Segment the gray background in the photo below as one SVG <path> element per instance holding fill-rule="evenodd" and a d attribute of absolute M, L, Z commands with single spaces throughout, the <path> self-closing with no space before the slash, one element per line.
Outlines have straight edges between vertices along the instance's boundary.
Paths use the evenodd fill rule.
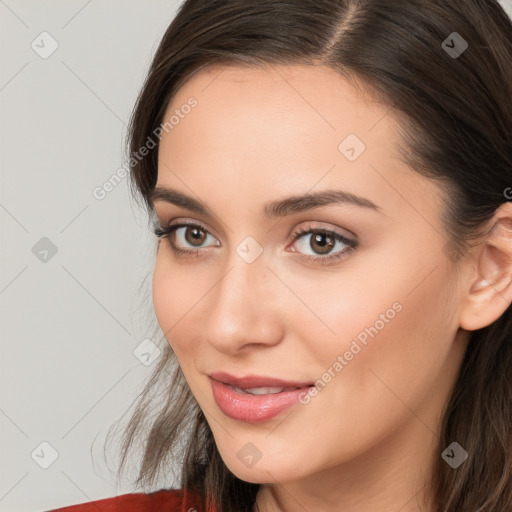
<path fill-rule="evenodd" d="M 143 365 L 132 352 L 147 335 L 142 302 L 147 302 L 147 283 L 139 290 L 154 258 L 154 241 L 143 212 L 130 198 L 126 178 L 100 201 L 93 196 L 93 190 L 109 179 L 123 164 L 122 144 L 129 116 L 154 50 L 179 5 L 174 0 L 31 1 L 0 1 L 0 100 L 1 104 L 0 141 L 1 168 L 0 205 L 1 252 L 0 303 L 2 333 L 0 429 L 0 511 L 39 511 L 127 492 L 132 488 L 116 489 L 101 449 L 108 428 L 128 407 L 152 369 Z M 45 60 L 31 48 L 32 41 L 49 49 L 49 40 L 42 44 L 38 35 L 47 30 L 60 46 Z M 31 249 L 45 236 L 57 247 L 57 253 L 42 263 Z M 58 452 L 58 459 L 45 470 L 37 462 L 48 460 L 52 452 L 38 445 L 45 440 Z"/>
<path fill-rule="evenodd" d="M 100 201 L 92 194 L 122 166 L 122 145 L 128 118 L 155 48 L 178 7 L 178 0 L 0 1 L 0 150 L 1 162 L 0 217 L 1 232 L 0 319 L 2 325 L 0 380 L 1 400 L 0 413 L 0 512 L 40 511 L 132 491 L 128 483 L 116 488 L 111 465 L 103 456 L 103 442 L 109 426 L 127 410 L 151 371 L 133 352 L 146 337 L 155 341 L 150 332 L 153 320 L 150 283 L 155 246 L 143 211 L 130 199 L 126 177 Z M 51 49 L 52 40 L 40 34 L 46 30 L 58 44 L 57 50 L 45 59 L 31 47 L 32 41 L 43 55 Z M 512 15 L 512 0 L 501 2 Z M 40 443 L 48 442 L 59 455 L 53 460 L 52 449 Z"/>

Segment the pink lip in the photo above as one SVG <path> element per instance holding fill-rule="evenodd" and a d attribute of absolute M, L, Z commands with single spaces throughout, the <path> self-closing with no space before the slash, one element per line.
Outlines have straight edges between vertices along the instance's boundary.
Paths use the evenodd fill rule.
<path fill-rule="evenodd" d="M 312 385 L 312 382 L 296 381 L 287 381 L 280 379 L 255 375 L 251 375 L 244 377 L 236 377 L 224 372 L 215 372 L 208 375 L 213 378 L 211 379 L 243 389 L 262 387 L 282 387 L 286 388 L 293 387 L 307 387 Z"/>
<path fill-rule="evenodd" d="M 212 390 L 215 401 L 224 414 L 233 419 L 251 423 L 260 422 L 274 417 L 297 402 L 300 394 L 305 392 L 313 384 L 304 382 L 290 381 L 268 377 L 258 376 L 235 377 L 223 372 L 210 373 Z M 272 387 L 295 388 L 272 394 L 260 395 L 253 395 L 235 390 L 234 387 L 244 389 L 262 387 Z"/>

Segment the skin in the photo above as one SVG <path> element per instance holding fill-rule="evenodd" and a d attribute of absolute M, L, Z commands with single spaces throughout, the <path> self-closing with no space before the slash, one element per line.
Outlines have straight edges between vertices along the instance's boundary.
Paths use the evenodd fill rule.
<path fill-rule="evenodd" d="M 397 119 L 387 107 L 328 67 L 319 66 L 231 67 L 205 67 L 180 88 L 168 107 L 165 120 L 193 95 L 199 104 L 160 140 L 157 185 L 172 187 L 203 202 L 212 216 L 205 216 L 162 201 L 155 202 L 155 212 L 163 225 L 178 221 L 196 222 L 212 234 L 199 245 L 199 256 L 175 255 L 170 242 L 183 249 L 198 249 L 182 229 L 159 243 L 153 278 L 153 300 L 158 321 L 211 428 L 221 455 L 229 469 L 242 480 L 262 484 L 256 501 L 261 511 L 415 512 L 436 510 L 425 485 L 438 451 L 436 443 L 443 407 L 450 395 L 467 343 L 468 331 L 488 325 L 502 314 L 510 301 L 510 236 L 506 228 L 473 249 L 457 268 L 443 248 L 449 240 L 441 221 L 443 190 L 398 160 Z M 215 403 L 207 373 L 223 370 L 239 377 L 254 374 L 301 381 L 317 381 L 349 347 L 359 333 L 373 324 L 397 302 L 401 308 L 307 405 L 298 404 L 275 418 L 254 425 L 226 417 Z M 328 189 L 341 189 L 371 200 L 380 210 L 345 204 L 332 204 L 270 220 L 261 213 L 267 201 Z M 359 242 L 356 249 L 325 265 L 307 259 L 308 255 L 323 257 L 309 234 L 294 242 L 293 233 L 300 227 L 332 230 Z M 351 132 L 364 142 L 366 149 L 355 161 L 349 161 L 337 147 Z M 254 238 L 264 251 L 253 263 L 246 263 L 235 250 L 248 235 Z M 262 454 L 254 466 L 248 468 L 236 453 L 249 442 Z M 511 219 L 510 203 L 500 210 L 504 226 Z M 338 242 L 329 255 L 347 247 Z"/>

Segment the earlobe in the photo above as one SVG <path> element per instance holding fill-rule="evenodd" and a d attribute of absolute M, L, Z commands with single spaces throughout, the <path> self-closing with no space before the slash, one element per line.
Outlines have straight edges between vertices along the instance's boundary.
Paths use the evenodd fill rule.
<path fill-rule="evenodd" d="M 505 312 L 512 302 L 512 203 L 508 202 L 503 204 L 496 210 L 495 215 L 491 221 L 492 229 L 483 241 L 479 244 L 475 259 L 468 264 L 473 265 L 472 280 L 469 284 L 467 295 L 462 306 L 459 320 L 461 328 L 471 331 L 483 328 L 493 323 Z"/>

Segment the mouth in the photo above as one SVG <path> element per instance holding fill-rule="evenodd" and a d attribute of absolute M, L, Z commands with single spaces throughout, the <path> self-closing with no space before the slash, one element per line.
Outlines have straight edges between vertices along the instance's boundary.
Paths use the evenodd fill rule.
<path fill-rule="evenodd" d="M 208 375 L 212 379 L 242 390 L 258 389 L 262 389 L 266 388 L 271 389 L 294 389 L 306 387 L 313 385 L 313 382 L 299 381 L 289 381 L 277 378 L 254 375 L 251 375 L 243 377 L 237 377 L 225 372 L 215 372 Z"/>
<path fill-rule="evenodd" d="M 268 420 L 278 415 L 298 402 L 299 396 L 315 384 L 308 382 L 290 381 L 269 377 L 258 376 L 236 377 L 223 372 L 209 374 L 214 399 L 220 409 L 224 414 L 232 419 L 252 423 Z"/>
<path fill-rule="evenodd" d="M 239 393 L 255 395 L 263 395 L 280 393 L 285 391 L 289 391 L 297 389 L 301 389 L 301 387 L 267 387 L 245 388 L 247 389 L 240 388 L 226 384 L 230 387 L 235 391 Z"/>

